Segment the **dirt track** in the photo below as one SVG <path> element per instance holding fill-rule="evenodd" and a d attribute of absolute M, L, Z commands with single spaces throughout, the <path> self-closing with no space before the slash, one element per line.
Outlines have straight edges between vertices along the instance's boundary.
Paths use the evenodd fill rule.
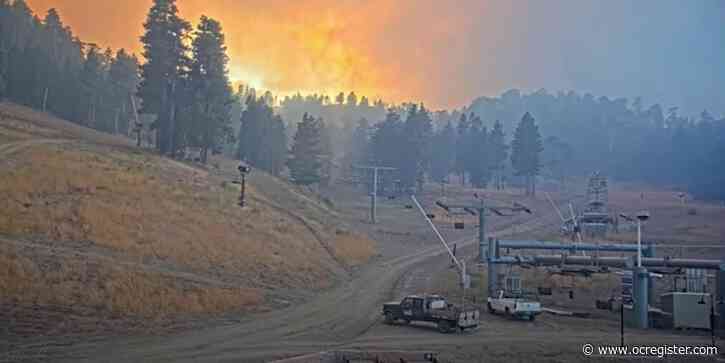
<path fill-rule="evenodd" d="M 140 362 L 262 362 L 326 350 L 343 349 L 393 349 L 438 351 L 446 361 L 458 362 L 509 361 L 581 361 L 584 357 L 581 352 L 582 343 L 618 344 L 618 322 L 609 321 L 542 316 L 534 323 L 515 321 L 483 313 L 481 326 L 477 331 L 461 334 L 441 335 L 431 326 L 420 325 L 402 326 L 388 326 L 381 323 L 379 306 L 383 302 L 426 287 L 431 276 L 449 269 L 449 262 L 438 242 L 429 237 L 425 226 L 421 225 L 414 233 L 402 233 L 396 238 L 402 243 L 421 243 L 412 249 L 389 242 L 381 248 L 382 257 L 356 273 L 353 278 L 299 306 L 248 317 L 239 322 L 176 335 L 104 339 L 77 344 L 64 350 L 63 356 L 69 361 Z M 641 344 L 706 344 L 707 338 L 700 334 L 692 336 L 627 331 L 627 342 Z M 513 220 L 501 219 L 490 224 L 489 236 L 511 234 L 513 222 L 517 232 L 527 229 L 538 229 L 556 216 L 538 212 L 537 217 L 523 217 Z M 390 216 L 377 225 L 389 232 L 408 230 L 417 217 L 410 214 L 405 218 Z M 454 239 L 467 259 L 473 260 L 476 253 L 475 229 Z M 408 250 L 407 254 L 397 253 Z"/>
<path fill-rule="evenodd" d="M 380 224 L 369 227 L 374 233 L 391 236 L 388 240 L 381 238 L 381 256 L 335 288 L 320 294 L 301 305 L 262 314 L 245 317 L 222 326 L 212 322 L 205 328 L 168 336 L 98 337 L 90 342 L 79 336 L 50 347 L 39 342 L 38 348 L 58 352 L 43 356 L 65 361 L 110 362 L 262 362 L 326 350 L 345 349 L 386 350 L 423 350 L 440 352 L 446 362 L 517 361 L 582 361 L 581 345 L 586 342 L 606 344 L 618 344 L 619 323 L 608 320 L 582 319 L 542 316 L 534 323 L 515 321 L 483 313 L 481 329 L 463 334 L 441 335 L 431 325 L 389 326 L 382 324 L 380 317 L 380 303 L 414 292 L 429 289 L 432 277 L 451 272 L 449 262 L 441 247 L 414 211 L 401 214 L 399 206 L 382 206 Z M 559 217 L 540 209 L 535 215 L 490 220 L 488 236 L 504 236 L 514 231 L 539 230 Z M 627 341 L 633 343 L 707 344 L 708 339 L 702 333 L 688 336 L 647 332 L 627 331 Z M 476 228 L 462 232 L 444 231 L 471 265 L 477 252 Z M 365 204 L 360 201 L 351 208 L 364 216 Z"/>

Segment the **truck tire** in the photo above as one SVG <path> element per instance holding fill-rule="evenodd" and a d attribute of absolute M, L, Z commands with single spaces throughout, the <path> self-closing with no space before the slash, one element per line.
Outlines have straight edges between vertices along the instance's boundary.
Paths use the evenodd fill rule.
<path fill-rule="evenodd" d="M 384 322 L 389 325 L 393 325 L 394 321 L 395 323 L 395 318 L 392 312 L 386 312 Z"/>
<path fill-rule="evenodd" d="M 439 320 L 437 324 L 438 331 L 445 334 L 450 332 L 452 328 L 450 322 L 446 320 Z"/>
<path fill-rule="evenodd" d="M 534 320 L 535 322 L 535 314 L 531 314 L 529 317 L 529 320 L 533 322 Z"/>
<path fill-rule="evenodd" d="M 510 311 L 508 307 L 507 308 L 506 306 L 505 311 L 506 316 L 510 316 L 511 315 Z"/>
<path fill-rule="evenodd" d="M 488 312 L 491 314 L 495 314 L 495 311 L 490 302 L 488 302 L 487 305 Z"/>

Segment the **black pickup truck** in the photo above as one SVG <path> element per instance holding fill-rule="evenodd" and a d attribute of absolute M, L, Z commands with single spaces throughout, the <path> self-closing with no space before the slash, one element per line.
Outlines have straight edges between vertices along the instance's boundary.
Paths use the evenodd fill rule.
<path fill-rule="evenodd" d="M 449 333 L 458 329 L 462 330 L 477 327 L 479 323 L 479 318 L 480 312 L 476 309 L 462 309 L 454 306 L 446 302 L 445 298 L 438 295 L 411 295 L 405 297 L 399 302 L 388 302 L 383 305 L 383 313 L 386 324 L 392 324 L 401 321 L 407 324 L 413 321 L 433 322 L 437 324 L 438 330 L 442 333 Z"/>

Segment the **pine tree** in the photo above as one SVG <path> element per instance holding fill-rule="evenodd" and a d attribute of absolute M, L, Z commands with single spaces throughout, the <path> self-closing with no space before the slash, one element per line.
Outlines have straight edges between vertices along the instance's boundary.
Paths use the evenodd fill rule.
<path fill-rule="evenodd" d="M 461 184 L 465 186 L 466 176 L 466 160 L 468 152 L 468 145 L 470 125 L 466 114 L 464 112 L 461 116 L 457 126 L 457 135 L 455 163 L 454 169 L 461 179 Z"/>
<path fill-rule="evenodd" d="M 371 158 L 371 127 L 367 119 L 362 118 L 353 132 L 351 139 L 349 152 L 348 164 L 353 165 L 360 164 L 365 165 L 369 163 Z"/>
<path fill-rule="evenodd" d="M 322 145 L 321 134 L 322 126 L 321 119 L 316 119 L 306 113 L 303 117 L 302 122 L 298 123 L 290 158 L 288 162 L 288 166 L 290 170 L 290 175 L 293 182 L 300 185 L 310 185 L 319 183 L 321 180 L 320 170 L 322 166 Z"/>
<path fill-rule="evenodd" d="M 8 80 L 9 58 L 10 51 L 8 41 L 8 34 L 10 34 L 12 17 L 11 18 L 10 4 L 9 0 L 0 0 L 0 101 L 8 95 Z"/>
<path fill-rule="evenodd" d="M 488 146 L 490 155 L 489 160 L 495 189 L 500 190 L 503 188 L 503 174 L 506 160 L 508 159 L 508 146 L 505 142 L 505 134 L 503 130 L 503 126 L 500 121 L 496 121 L 494 127 L 489 136 Z"/>
<path fill-rule="evenodd" d="M 451 122 L 449 121 L 443 129 L 436 133 L 433 139 L 433 150 L 431 164 L 431 175 L 434 180 L 440 182 L 447 182 L 449 175 L 454 167 L 456 152 L 456 131 Z"/>
<path fill-rule="evenodd" d="M 425 179 L 425 175 L 430 165 L 430 143 L 432 135 L 432 121 L 430 117 L 430 113 L 424 107 L 413 104 L 409 106 L 406 120 L 403 127 L 402 139 L 398 142 L 400 152 L 402 156 L 402 162 L 398 167 L 400 171 L 401 181 L 404 187 L 412 187 L 417 185 L 419 191 L 422 189 Z"/>
<path fill-rule="evenodd" d="M 231 132 L 230 119 L 232 92 L 228 77 L 228 57 L 226 53 L 225 39 L 219 22 L 202 15 L 192 45 L 193 59 L 191 63 L 189 82 L 193 96 L 194 115 L 192 129 L 196 131 L 194 138 L 202 149 L 202 162 L 206 163 L 209 148 L 214 149 L 229 139 Z"/>
<path fill-rule="evenodd" d="M 357 105 L 357 97 L 355 93 L 356 92 L 350 92 L 347 97 L 346 100 L 346 106 L 349 108 L 358 106 Z"/>
<path fill-rule="evenodd" d="M 134 117 L 131 102 L 131 97 L 135 97 L 135 93 L 140 80 L 138 59 L 133 55 L 128 55 L 124 49 L 119 49 L 111 63 L 109 73 L 110 80 L 115 87 L 114 98 L 118 104 L 114 121 L 114 133 L 121 133 L 126 134 L 129 129 L 129 121 Z"/>
<path fill-rule="evenodd" d="M 320 140 L 321 146 L 321 157 L 320 180 L 320 185 L 324 187 L 329 186 L 332 180 L 333 167 L 334 159 L 332 141 L 332 135 L 333 131 L 331 127 L 325 124 L 321 118 L 317 120 L 320 124 L 321 132 Z"/>
<path fill-rule="evenodd" d="M 238 154 L 240 159 L 256 167 L 278 176 L 283 169 L 287 158 L 287 139 L 285 125 L 280 115 L 274 115 L 272 108 L 265 101 L 263 97 L 258 98 L 251 92 L 245 101 L 246 108 L 242 113 L 238 140 Z"/>
<path fill-rule="evenodd" d="M 488 163 L 484 160 L 487 156 L 485 148 L 487 143 L 482 133 L 484 132 L 483 123 L 480 117 L 471 113 L 468 118 L 470 125 L 464 138 L 460 140 L 461 144 L 461 150 L 463 161 L 464 170 L 469 173 L 469 180 L 473 186 L 480 187 L 484 177 L 484 169 Z"/>
<path fill-rule="evenodd" d="M 176 5 L 176 0 L 154 0 L 144 25 L 145 32 L 141 39 L 144 46 L 143 56 L 147 60 L 141 67 L 143 80 L 140 85 L 138 94 L 143 101 L 143 108 L 144 112 L 158 115 L 155 124 L 157 131 L 157 148 L 162 154 L 175 153 L 176 146 L 175 133 L 177 89 L 182 71 L 188 64 L 186 54 L 188 50 L 185 41 L 189 34 L 191 27 L 189 23 L 178 16 L 178 9 Z"/>
<path fill-rule="evenodd" d="M 489 139 L 487 128 L 483 126 L 481 119 L 477 116 L 472 116 L 471 128 L 469 129 L 467 145 L 466 167 L 470 174 L 470 180 L 473 185 L 478 188 L 485 188 L 490 180 L 490 165 L 489 160 L 490 156 L 488 143 Z"/>
<path fill-rule="evenodd" d="M 272 119 L 265 137 L 265 141 L 263 145 L 266 154 L 268 154 L 269 166 L 268 170 L 272 175 L 279 176 L 284 169 L 287 159 L 288 153 L 286 127 L 284 122 L 280 115 L 275 115 Z"/>
<path fill-rule="evenodd" d="M 402 138 L 403 128 L 403 124 L 401 120 L 400 115 L 392 109 L 388 111 L 384 120 L 376 125 L 375 130 L 371 139 L 371 152 L 373 160 L 376 165 L 390 167 L 399 167 L 401 163 L 400 141 Z"/>
<path fill-rule="evenodd" d="M 95 44 L 91 44 L 86 55 L 86 60 L 83 66 L 83 70 L 81 74 L 81 80 L 85 94 L 83 95 L 85 116 L 84 123 L 87 127 L 97 128 L 101 125 L 98 124 L 98 111 L 101 101 L 105 68 L 106 66 L 104 57 L 100 52 L 99 48 Z"/>
<path fill-rule="evenodd" d="M 515 169 L 516 175 L 525 177 L 526 183 L 526 195 L 535 196 L 535 179 L 540 170 L 540 164 L 539 157 L 543 149 L 540 133 L 533 117 L 527 112 L 523 117 L 516 129 L 512 143 L 512 151 L 511 160 L 513 168 Z"/>

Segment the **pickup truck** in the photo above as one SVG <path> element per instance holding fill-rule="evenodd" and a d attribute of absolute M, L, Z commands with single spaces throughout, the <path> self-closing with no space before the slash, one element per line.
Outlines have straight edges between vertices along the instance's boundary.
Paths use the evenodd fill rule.
<path fill-rule="evenodd" d="M 462 331 L 466 329 L 478 327 L 480 312 L 476 309 L 461 309 L 450 304 L 442 297 L 438 295 L 410 295 L 403 298 L 401 301 L 390 302 L 383 304 L 383 313 L 386 324 L 392 324 L 401 321 L 407 324 L 413 321 L 433 322 L 437 324 L 438 330 L 442 333 L 449 333 L 459 329 Z"/>
<path fill-rule="evenodd" d="M 541 306 L 539 302 L 527 300 L 520 298 L 513 297 L 511 298 L 504 297 L 504 292 L 499 290 L 499 295 L 495 298 L 489 297 L 487 304 L 488 312 L 492 314 L 498 313 L 502 313 L 508 316 L 512 316 L 522 319 L 535 320 L 536 315 L 541 314 Z"/>

